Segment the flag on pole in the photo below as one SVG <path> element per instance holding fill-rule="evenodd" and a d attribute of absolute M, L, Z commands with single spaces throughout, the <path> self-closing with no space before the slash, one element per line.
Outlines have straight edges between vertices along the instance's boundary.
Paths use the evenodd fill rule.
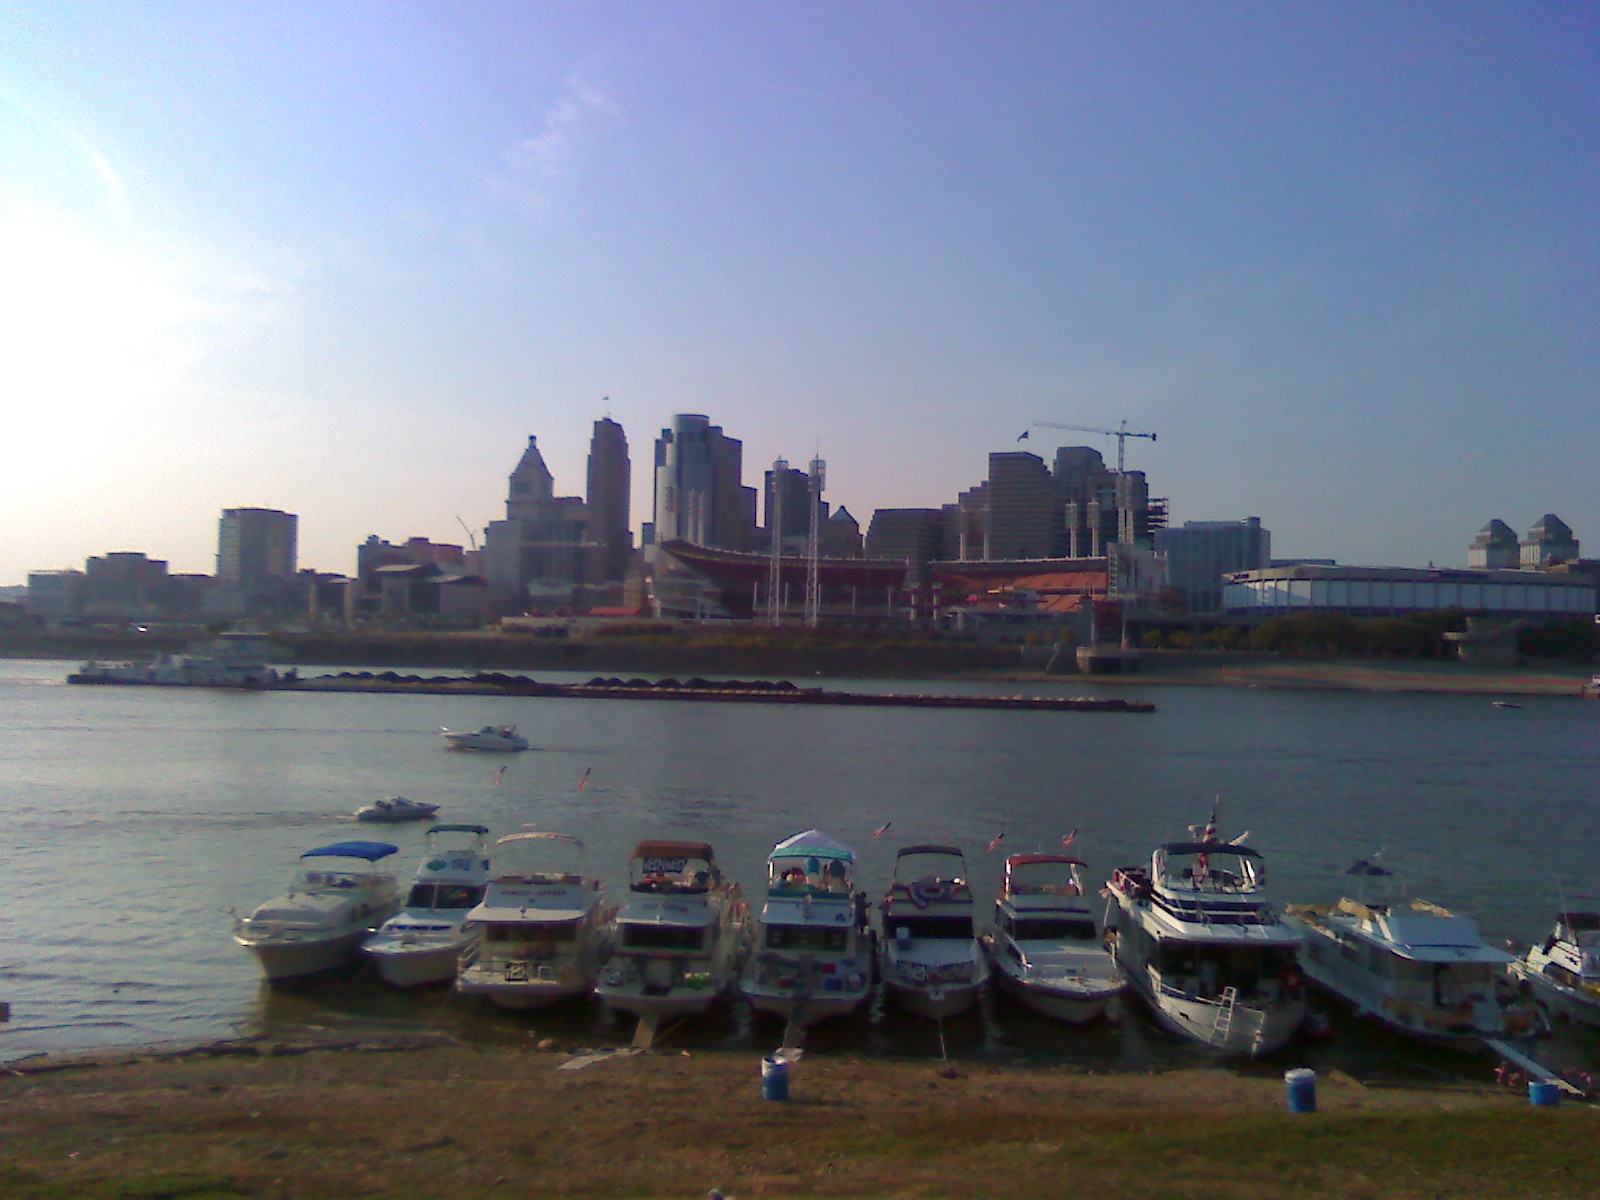
<path fill-rule="evenodd" d="M 1003 829 L 990 841 L 987 848 L 989 852 L 995 851 L 1000 845 L 1006 833 Z"/>
<path fill-rule="evenodd" d="M 1077 828 L 1074 828 L 1070 833 L 1064 836 L 1061 840 L 1061 848 L 1065 850 L 1069 849 L 1075 841 L 1078 834 Z"/>
<path fill-rule="evenodd" d="M 506 770 L 506 766 L 501 766 L 491 777 L 492 784 L 500 787 L 503 783 L 503 778 Z"/>
<path fill-rule="evenodd" d="M 1216 840 L 1217 834 L 1218 810 L 1219 799 L 1214 801 L 1209 820 L 1201 835 L 1201 841 L 1208 842 Z"/>
<path fill-rule="evenodd" d="M 1017 441 L 1027 440 L 1030 435 L 1030 431 L 1026 429 L 1018 436 Z"/>
<path fill-rule="evenodd" d="M 577 791 L 581 792 L 585 790 L 589 781 L 592 770 L 592 766 L 586 769 L 577 786 Z"/>
<path fill-rule="evenodd" d="M 889 831 L 893 821 L 885 823 L 877 829 L 870 835 L 873 840 L 879 838 Z"/>

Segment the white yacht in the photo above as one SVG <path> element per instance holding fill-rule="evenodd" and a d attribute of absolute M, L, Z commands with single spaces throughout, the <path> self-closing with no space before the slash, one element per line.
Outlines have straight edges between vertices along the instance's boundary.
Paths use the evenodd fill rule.
<path fill-rule="evenodd" d="M 486 996 L 493 1004 L 512 1009 L 531 1009 L 589 993 L 596 980 L 602 955 L 606 918 L 599 881 L 589 872 L 585 847 L 579 839 L 559 833 L 528 832 L 501 837 L 493 849 L 485 898 L 467 914 L 467 924 L 480 934 L 479 940 L 462 954 L 455 986 L 462 994 Z"/>
<path fill-rule="evenodd" d="M 1558 915 L 1551 933 L 1541 942 L 1531 946 L 1508 966 L 1512 974 L 1529 986 L 1535 999 L 1553 1012 L 1592 1025 L 1600 1025 L 1600 912 L 1565 910 Z"/>
<path fill-rule="evenodd" d="M 1424 900 L 1407 898 L 1405 886 L 1388 868 L 1363 859 L 1345 872 L 1363 880 L 1362 892 L 1376 891 L 1378 899 L 1343 897 L 1334 904 L 1293 904 L 1287 911 L 1289 921 L 1305 936 L 1302 964 L 1307 977 L 1357 1010 L 1406 1035 L 1435 1044 L 1464 1044 L 1528 1031 L 1535 1026 L 1536 1013 L 1510 983 L 1505 971 L 1513 956 L 1483 942 L 1475 920 Z"/>
<path fill-rule="evenodd" d="M 1063 854 L 1014 854 L 1006 859 L 1002 886 L 991 929 L 980 939 L 994 966 L 996 983 L 1007 995 L 1042 1015 L 1078 1024 L 1104 1015 L 1109 1004 L 1126 986 L 1126 976 L 1107 947 L 1087 902 L 1081 874 L 1083 861 Z"/>
<path fill-rule="evenodd" d="M 476 940 L 477 932 L 465 925 L 466 914 L 483 900 L 488 876 L 487 827 L 474 824 L 445 824 L 432 827 L 426 832 L 423 856 L 401 911 L 388 919 L 361 947 L 387 983 L 402 988 L 452 981 L 456 976 L 460 955 Z"/>
<path fill-rule="evenodd" d="M 314 849 L 301 856 L 297 873 L 287 892 L 258 906 L 246 918 L 235 917 L 235 941 L 256 956 L 268 980 L 275 982 L 305 977 L 344 966 L 355 960 L 358 947 L 375 927 L 393 915 L 401 905 L 398 888 L 392 872 L 381 864 L 398 850 L 391 844 L 368 841 L 346 841 Z"/>
<path fill-rule="evenodd" d="M 394 796 L 380 799 L 359 808 L 353 814 L 356 820 L 373 823 L 395 823 L 431 819 L 437 812 L 440 805 L 412 800 L 402 796 Z"/>
<path fill-rule="evenodd" d="M 772 1014 L 801 1027 L 856 1010 L 872 989 L 872 948 L 866 920 L 866 897 L 855 888 L 855 852 L 821 831 L 810 828 L 775 845 L 768 858 L 767 894 L 756 927 L 754 945 L 740 978 L 740 990 L 756 1011 Z"/>
<path fill-rule="evenodd" d="M 1268 904 L 1263 888 L 1264 870 L 1260 853 L 1240 843 L 1217 841 L 1214 817 L 1198 840 L 1165 844 L 1154 849 L 1149 866 L 1117 868 L 1107 888 L 1116 911 L 1110 945 L 1134 990 L 1146 1001 L 1164 1028 L 1224 1053 L 1254 1056 L 1272 1053 L 1287 1043 L 1305 1017 L 1305 995 L 1297 963 L 1302 936 Z"/>
<path fill-rule="evenodd" d="M 518 734 L 514 725 L 486 726 L 474 731 L 453 731 L 446 728 L 440 731 L 449 749 L 497 752 L 516 752 L 529 750 L 530 744 L 527 739 Z"/>
<path fill-rule="evenodd" d="M 881 907 L 882 935 L 879 942 L 880 969 L 890 998 L 908 1011 L 934 1020 L 956 1015 L 974 1007 L 989 975 L 989 966 L 976 938 L 973 895 L 968 881 L 964 855 L 958 847 L 938 844 L 920 844 L 901 848 L 896 855 L 894 878 Z"/>
<path fill-rule="evenodd" d="M 611 955 L 594 990 L 609 1009 L 653 1019 L 701 1012 L 724 994 L 737 977 L 749 940 L 748 909 L 737 886 L 724 880 L 709 843 L 689 841 L 645 840 L 636 845 L 629 859 L 629 893 L 613 917 L 609 941 Z"/>

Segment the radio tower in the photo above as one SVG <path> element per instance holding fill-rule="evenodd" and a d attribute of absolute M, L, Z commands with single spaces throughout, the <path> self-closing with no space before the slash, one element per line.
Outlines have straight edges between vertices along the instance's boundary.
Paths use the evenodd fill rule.
<path fill-rule="evenodd" d="M 771 534 L 771 541 L 767 591 L 767 624 L 772 627 L 779 627 L 782 623 L 782 597 L 781 593 L 783 524 L 782 517 L 782 482 L 789 468 L 786 460 L 780 457 L 773 463 L 772 474 L 773 482 L 770 490 L 768 518 Z"/>
<path fill-rule="evenodd" d="M 810 512 L 805 613 L 806 627 L 815 628 L 820 624 L 820 584 L 821 498 L 825 482 L 826 463 L 819 458 L 814 458 L 809 465 L 809 490 Z"/>

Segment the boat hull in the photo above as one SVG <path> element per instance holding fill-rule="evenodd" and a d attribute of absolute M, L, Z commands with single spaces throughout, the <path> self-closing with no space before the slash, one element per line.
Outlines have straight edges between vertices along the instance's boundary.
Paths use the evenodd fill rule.
<path fill-rule="evenodd" d="M 1587 991 L 1565 986 L 1551 979 L 1522 959 L 1510 965 L 1511 974 L 1530 986 L 1535 1000 L 1553 1013 L 1595 1027 L 1600 1027 L 1600 996 Z"/>
<path fill-rule="evenodd" d="M 808 1028 L 830 1018 L 847 1017 L 865 1002 L 871 990 L 866 988 L 836 992 L 797 991 L 792 989 L 772 988 L 746 983 L 741 985 L 741 992 L 755 1011 Z"/>
<path fill-rule="evenodd" d="M 1306 1006 L 1304 998 L 1265 1009 L 1237 1002 L 1230 1017 L 1225 1015 L 1225 1007 L 1221 1001 L 1191 996 L 1179 996 L 1168 992 L 1154 993 L 1136 977 L 1132 987 L 1163 1028 L 1225 1055 L 1255 1058 L 1271 1054 L 1287 1045 L 1299 1029 L 1305 1017 Z"/>
<path fill-rule="evenodd" d="M 246 932 L 235 933 L 235 941 L 255 956 L 268 982 L 277 983 L 308 978 L 341 970 L 356 964 L 358 946 L 371 930 L 363 927 L 336 933 L 304 938 L 257 935 Z"/>
<path fill-rule="evenodd" d="M 593 987 L 593 978 L 514 979 L 492 969 L 496 964 L 489 964 L 487 968 L 469 967 L 458 973 L 455 985 L 457 991 L 464 995 L 483 997 L 496 1006 L 515 1011 L 525 1011 L 545 1008 L 588 995 Z"/>
<path fill-rule="evenodd" d="M 995 972 L 996 986 L 1009 998 L 1040 1015 L 1074 1024 L 1090 1023 L 1104 1016 L 1111 1003 L 1124 989 L 1122 984 L 1094 990 L 1059 988 L 1019 978 L 998 967 Z"/>
<path fill-rule="evenodd" d="M 456 978 L 461 954 L 472 945 L 471 938 L 426 945 L 408 945 L 397 942 L 379 945 L 368 943 L 363 948 L 385 983 L 401 989 L 450 983 Z"/>
<path fill-rule="evenodd" d="M 890 981 L 887 986 L 888 998 L 897 1006 L 909 1013 L 933 1020 L 940 1020 L 960 1015 L 975 1008 L 983 986 L 981 982 L 929 987 Z"/>

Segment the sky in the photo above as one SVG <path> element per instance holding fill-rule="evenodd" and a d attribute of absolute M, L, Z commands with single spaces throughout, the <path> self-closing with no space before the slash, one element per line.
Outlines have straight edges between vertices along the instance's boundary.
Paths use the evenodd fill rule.
<path fill-rule="evenodd" d="M 1382 565 L 1464 565 L 1472 536 L 1494 517 L 1521 533 L 1552 511 L 1600 555 L 1600 7 L 1578 3 L 861 3 L 149 3 L 10 0 L 0 11 L 0 586 L 112 551 L 142 551 L 182 572 L 212 572 L 221 509 L 265 506 L 299 514 L 300 566 L 349 573 L 367 535 L 464 543 L 504 513 L 508 476 L 533 434 L 563 495 L 582 495 L 592 422 L 608 414 L 626 428 L 633 465 L 633 527 L 650 520 L 652 443 L 676 412 L 702 412 L 743 443 L 747 485 L 778 457 L 827 460 L 827 495 L 867 525 L 876 507 L 939 506 L 985 478 L 989 452 L 1090 444 L 1115 461 L 1116 439 L 1047 425 L 1155 432 L 1126 446 L 1175 522 L 1262 517 L 1278 554 Z"/>

